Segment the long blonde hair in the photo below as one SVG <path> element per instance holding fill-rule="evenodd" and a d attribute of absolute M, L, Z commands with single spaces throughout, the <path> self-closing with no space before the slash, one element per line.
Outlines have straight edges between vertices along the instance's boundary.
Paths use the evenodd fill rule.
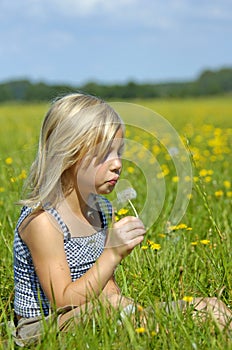
<path fill-rule="evenodd" d="M 37 207 L 49 202 L 49 206 L 55 205 L 62 197 L 62 174 L 78 161 L 82 160 L 88 154 L 89 163 L 95 155 L 99 161 L 106 154 L 118 129 L 123 126 L 123 122 L 115 110 L 102 100 L 93 96 L 77 93 L 73 93 L 58 99 L 54 102 L 46 115 L 42 125 L 40 136 L 37 156 L 31 167 L 30 173 L 24 188 L 27 193 L 26 199 L 21 200 L 20 203 L 31 207 Z"/>

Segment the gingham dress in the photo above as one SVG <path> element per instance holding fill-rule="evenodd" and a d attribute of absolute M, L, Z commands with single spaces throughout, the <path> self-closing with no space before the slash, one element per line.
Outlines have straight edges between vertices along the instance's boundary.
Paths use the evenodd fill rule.
<path fill-rule="evenodd" d="M 15 290 L 14 309 L 16 314 L 28 318 L 39 316 L 43 313 L 46 317 L 49 314 L 50 304 L 40 285 L 38 278 L 36 274 L 29 249 L 20 237 L 18 230 L 21 224 L 26 217 L 31 214 L 33 208 L 23 207 L 15 230 L 14 245 L 14 276 Z M 45 210 L 53 216 L 59 225 L 63 233 L 64 241 L 64 248 L 68 264 L 70 268 L 72 281 L 76 280 L 89 270 L 102 253 L 103 252 L 108 224 L 112 211 L 110 202 L 102 196 L 95 196 L 97 201 L 102 224 L 102 229 L 89 236 L 79 237 L 71 237 L 69 230 L 59 214 L 54 208 L 47 209 Z"/>

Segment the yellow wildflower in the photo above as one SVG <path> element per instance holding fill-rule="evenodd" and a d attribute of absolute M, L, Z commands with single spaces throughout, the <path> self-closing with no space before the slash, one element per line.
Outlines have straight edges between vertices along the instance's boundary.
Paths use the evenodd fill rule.
<path fill-rule="evenodd" d="M 134 167 L 130 166 L 128 167 L 127 168 L 127 172 L 131 174 L 134 173 L 135 170 Z"/>
<path fill-rule="evenodd" d="M 0 193 L 4 192 L 5 191 L 4 187 L 0 187 Z"/>
<path fill-rule="evenodd" d="M 190 182 L 192 179 L 190 176 L 185 176 L 185 182 Z"/>
<path fill-rule="evenodd" d="M 215 191 L 215 196 L 218 197 L 222 197 L 224 193 L 222 190 L 217 190 L 219 191 Z"/>
<path fill-rule="evenodd" d="M 232 196 L 232 191 L 228 191 L 226 194 L 228 198 L 231 198 Z"/>
<path fill-rule="evenodd" d="M 140 313 L 141 312 L 145 309 L 140 305 L 137 305 L 137 309 Z"/>
<path fill-rule="evenodd" d="M 153 243 L 150 245 L 152 250 L 157 250 L 161 249 L 161 245 L 156 243 Z"/>
<path fill-rule="evenodd" d="M 27 175 L 26 171 L 24 168 L 19 175 L 19 179 L 26 179 Z"/>
<path fill-rule="evenodd" d="M 223 183 L 225 187 L 225 188 L 229 189 L 231 186 L 231 182 L 227 180 L 226 179 Z"/>
<path fill-rule="evenodd" d="M 129 209 L 123 208 L 121 208 L 117 213 L 119 216 L 124 215 L 128 213 Z"/>
<path fill-rule="evenodd" d="M 179 177 L 178 176 L 174 176 L 173 178 L 172 176 L 172 180 L 175 184 L 176 183 L 179 181 Z"/>
<path fill-rule="evenodd" d="M 154 331 L 152 331 L 151 334 L 152 337 L 156 336 L 157 333 Z"/>
<path fill-rule="evenodd" d="M 191 245 L 195 246 L 199 243 L 196 241 L 192 242 L 191 241 Z"/>
<path fill-rule="evenodd" d="M 141 334 L 146 332 L 145 328 L 144 327 L 140 327 L 135 329 L 136 333 Z"/>
<path fill-rule="evenodd" d="M 166 235 L 162 233 L 161 233 L 157 235 L 160 237 L 163 238 L 167 237 L 166 236 Z"/>
<path fill-rule="evenodd" d="M 13 159 L 10 157 L 9 157 L 5 159 L 5 162 L 7 165 L 11 165 L 13 163 Z"/>
<path fill-rule="evenodd" d="M 145 245 L 140 248 L 143 250 L 147 250 L 149 248 L 147 247 L 149 246 Z"/>
<path fill-rule="evenodd" d="M 204 169 L 202 169 L 199 171 L 199 175 L 202 177 L 206 176 L 207 174 L 208 176 L 208 170 Z"/>
<path fill-rule="evenodd" d="M 204 239 L 205 240 L 200 240 L 200 244 L 201 243 L 204 245 L 208 245 L 210 242 L 210 240 Z"/>
<path fill-rule="evenodd" d="M 184 301 L 189 303 L 193 301 L 193 297 L 191 296 L 184 296 L 183 298 L 183 302 Z"/>
<path fill-rule="evenodd" d="M 206 176 L 204 179 L 204 181 L 208 183 L 211 182 L 212 178 L 211 176 Z"/>

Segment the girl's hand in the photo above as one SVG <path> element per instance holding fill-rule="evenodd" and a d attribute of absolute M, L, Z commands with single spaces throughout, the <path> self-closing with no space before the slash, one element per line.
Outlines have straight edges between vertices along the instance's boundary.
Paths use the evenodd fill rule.
<path fill-rule="evenodd" d="M 140 219 L 133 216 L 129 216 L 123 218 L 117 222 L 113 224 L 113 227 L 109 230 L 106 242 L 105 247 L 111 250 L 118 261 L 118 263 L 125 257 L 130 254 L 133 249 L 143 241 L 146 231 L 144 225 Z"/>

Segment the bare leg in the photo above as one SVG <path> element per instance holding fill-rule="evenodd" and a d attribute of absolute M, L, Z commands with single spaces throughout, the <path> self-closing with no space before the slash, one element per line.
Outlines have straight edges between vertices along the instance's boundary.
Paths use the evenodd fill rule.
<path fill-rule="evenodd" d="M 199 297 L 194 299 L 190 302 L 186 302 L 182 300 L 174 301 L 167 303 L 163 302 L 158 304 L 158 308 L 164 309 L 168 313 L 172 311 L 178 310 L 185 311 L 188 306 L 191 306 L 193 309 L 193 317 L 198 319 L 199 321 L 204 322 L 211 317 L 222 331 L 223 329 L 232 330 L 232 313 L 226 305 L 221 301 L 215 297 Z"/>
<path fill-rule="evenodd" d="M 134 301 L 119 294 L 112 294 L 112 295 L 100 297 L 99 302 L 98 300 L 84 304 L 60 315 L 58 319 L 58 324 L 61 331 L 66 331 L 70 329 L 74 325 L 79 323 L 84 320 L 87 315 L 89 320 L 93 314 L 93 309 L 99 308 L 103 306 L 109 314 L 113 309 L 122 310 L 129 305 L 134 305 Z"/>
<path fill-rule="evenodd" d="M 193 300 L 192 304 L 194 305 L 194 309 L 195 311 L 194 315 L 197 315 L 203 321 L 209 316 L 214 320 L 221 330 L 225 329 L 230 330 L 232 330 L 232 313 L 224 303 L 215 297 L 210 297 L 212 298 L 207 297 L 209 298 L 197 298 Z"/>

